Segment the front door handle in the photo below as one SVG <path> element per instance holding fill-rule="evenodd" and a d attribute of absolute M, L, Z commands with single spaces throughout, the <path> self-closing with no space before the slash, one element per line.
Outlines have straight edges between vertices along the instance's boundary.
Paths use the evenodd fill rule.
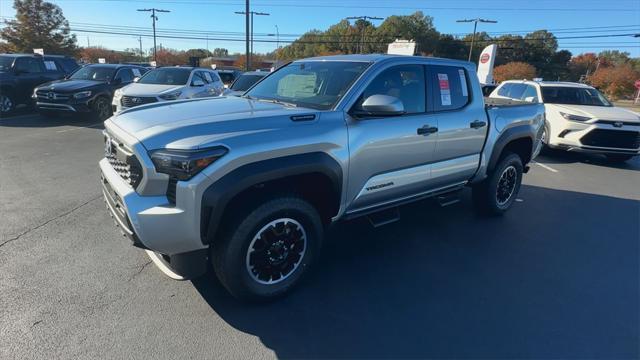
<path fill-rule="evenodd" d="M 437 127 L 431 127 L 427 125 L 417 129 L 417 134 L 426 136 L 430 134 L 435 133 L 439 130 L 438 129 Z"/>
<path fill-rule="evenodd" d="M 481 128 L 485 126 L 486 126 L 486 122 L 478 120 L 476 120 L 470 123 L 470 127 L 476 129 Z"/>

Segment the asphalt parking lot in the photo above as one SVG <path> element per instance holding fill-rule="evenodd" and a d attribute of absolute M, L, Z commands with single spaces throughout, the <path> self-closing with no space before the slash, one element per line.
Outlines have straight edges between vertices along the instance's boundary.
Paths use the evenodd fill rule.
<path fill-rule="evenodd" d="M 305 283 L 288 297 L 267 305 L 247 305 L 234 302 L 213 279 L 177 282 L 162 275 L 144 254 L 119 235 L 106 211 L 99 186 L 97 164 L 102 154 L 101 123 L 65 118 L 50 120 L 27 114 L 0 120 L 0 358 L 231 358 L 235 359 L 290 358 L 581 358 L 617 359 L 640 358 L 640 159 L 621 165 L 611 165 L 598 157 L 561 153 L 542 156 L 533 164 L 513 209 L 503 218 L 481 218 L 472 213 L 468 191 L 461 202 L 443 209 L 429 200 L 401 208 L 402 221 L 376 230 L 363 220 L 340 224 L 329 233 L 322 261 Z"/>

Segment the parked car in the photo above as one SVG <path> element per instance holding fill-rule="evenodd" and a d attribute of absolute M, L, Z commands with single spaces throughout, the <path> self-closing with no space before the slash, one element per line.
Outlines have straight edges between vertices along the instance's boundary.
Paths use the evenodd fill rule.
<path fill-rule="evenodd" d="M 546 116 L 545 129 L 543 139 L 543 143 L 550 148 L 578 152 L 598 153 L 603 154 L 612 162 L 625 162 L 640 153 L 640 115 L 632 111 L 614 106 L 607 98 L 596 89 L 586 84 L 567 82 L 505 81 L 490 96 L 496 98 L 515 99 L 544 104 Z"/>
<path fill-rule="evenodd" d="M 255 71 L 251 72 L 246 72 L 242 74 L 224 91 L 224 95 L 233 96 L 240 96 L 247 90 L 257 82 L 269 74 L 269 72 L 259 71 Z"/>
<path fill-rule="evenodd" d="M 242 74 L 242 71 L 234 69 L 219 69 L 215 70 L 217 71 L 225 86 L 225 87 L 229 87 L 235 80 L 237 78 Z"/>
<path fill-rule="evenodd" d="M 297 60 L 279 69 L 252 87 L 243 97 L 225 97 L 180 101 L 121 112 L 105 122 L 105 158 L 100 161 L 103 194 L 111 215 L 126 236 L 138 247 L 143 248 L 159 268 L 174 279 L 184 279 L 204 274 L 209 260 L 220 281 L 232 295 L 242 299 L 266 299 L 281 295 L 296 285 L 318 257 L 326 225 L 339 221 L 367 215 L 376 226 L 399 219 L 398 205 L 434 196 L 444 205 L 454 202 L 464 186 L 472 186 L 474 202 L 480 211 L 498 215 L 507 211 L 516 200 L 524 171 L 539 151 L 544 117 L 543 105 L 499 100 L 485 106 L 474 63 L 425 57 L 382 55 L 343 55 Z"/>
<path fill-rule="evenodd" d="M 186 67 L 164 67 L 152 70 L 133 83 L 115 91 L 112 103 L 112 110 L 115 112 L 140 105 L 173 100 L 217 96 L 222 95 L 224 88 L 222 81 L 215 71 L 202 68 Z"/>
<path fill-rule="evenodd" d="M 18 104 L 29 104 L 31 101 L 31 95 L 35 87 L 43 83 L 54 80 L 61 79 L 76 70 L 79 66 L 73 58 L 65 56 L 48 55 L 44 56 L 32 54 L 0 54 L 0 115 L 6 115 L 13 111 Z"/>
<path fill-rule="evenodd" d="M 111 115 L 111 103 L 115 90 L 132 83 L 135 77 L 139 77 L 146 72 L 145 68 L 131 65 L 113 64 L 91 64 L 79 69 L 66 79 L 51 82 L 38 86 L 33 92 L 33 97 L 36 101 L 36 106 L 40 113 L 46 116 L 54 116 L 60 113 L 90 114 L 98 120 L 104 120 Z"/>

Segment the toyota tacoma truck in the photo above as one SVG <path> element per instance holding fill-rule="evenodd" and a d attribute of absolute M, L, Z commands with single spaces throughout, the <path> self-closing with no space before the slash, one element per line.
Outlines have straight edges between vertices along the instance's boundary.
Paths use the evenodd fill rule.
<path fill-rule="evenodd" d="M 185 100 L 144 105 L 121 112 L 105 122 L 105 158 L 100 161 L 101 181 L 106 205 L 116 224 L 135 246 L 144 249 L 161 271 L 175 279 L 188 279 L 205 274 L 210 263 L 218 279 L 231 294 L 239 299 L 262 300 L 282 295 L 299 282 L 319 257 L 324 230 L 334 222 L 367 215 L 375 227 L 398 219 L 400 205 L 434 196 L 444 205 L 453 202 L 464 187 L 471 187 L 475 205 L 487 214 L 503 214 L 515 201 L 528 163 L 539 153 L 544 120 L 543 105 L 509 100 L 496 100 L 486 105 L 473 63 L 425 57 L 382 55 L 344 55 L 298 60 L 278 69 L 248 90 L 243 96 Z"/>

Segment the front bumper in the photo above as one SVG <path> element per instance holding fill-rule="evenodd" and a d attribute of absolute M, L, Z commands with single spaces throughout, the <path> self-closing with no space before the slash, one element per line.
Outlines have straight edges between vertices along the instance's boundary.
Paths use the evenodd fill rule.
<path fill-rule="evenodd" d="M 166 196 L 141 196 L 127 183 L 123 180 L 106 159 L 102 159 L 99 163 L 103 193 L 108 209 L 124 233 L 136 246 L 154 251 L 162 254 L 169 255 L 191 252 L 208 248 L 201 241 L 199 227 L 194 227 L 193 223 L 198 223 L 199 219 L 194 219 L 191 211 L 186 211 L 170 204 Z"/>
<path fill-rule="evenodd" d="M 609 124 L 596 122 L 590 123 L 581 123 L 569 122 L 565 128 L 559 130 L 553 130 L 556 134 L 551 138 L 550 147 L 569 151 L 589 153 L 640 155 L 640 125 L 624 125 L 619 127 Z"/>

